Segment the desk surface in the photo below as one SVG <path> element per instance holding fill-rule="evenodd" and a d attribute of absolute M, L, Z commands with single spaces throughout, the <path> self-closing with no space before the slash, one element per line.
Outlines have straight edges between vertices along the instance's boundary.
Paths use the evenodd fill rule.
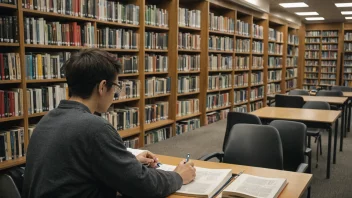
<path fill-rule="evenodd" d="M 246 174 L 251 174 L 251 175 L 267 177 L 280 178 L 287 178 L 288 184 L 280 195 L 279 198 L 297 198 L 301 196 L 305 191 L 309 185 L 312 179 L 312 174 L 305 174 L 293 172 L 284 171 L 254 167 L 228 164 L 212 162 L 207 162 L 203 161 L 193 160 L 195 166 L 206 168 L 223 169 L 232 169 L 233 173 L 238 173 L 244 170 Z M 176 165 L 183 159 L 174 157 L 158 155 L 159 160 L 163 163 L 172 165 Z M 184 196 L 177 195 L 173 195 L 169 198 L 179 198 Z"/>
<path fill-rule="evenodd" d="M 326 123 L 333 124 L 339 116 L 341 113 L 341 111 L 325 110 L 304 109 L 296 108 L 291 108 L 271 107 L 265 107 L 250 113 L 262 118 L 291 120 L 308 121 Z"/>
<path fill-rule="evenodd" d="M 331 104 L 339 104 L 341 105 L 345 103 L 348 98 L 346 97 L 334 97 L 318 96 L 302 96 L 300 97 L 304 97 L 303 98 L 305 102 L 310 101 L 320 101 L 327 102 Z"/>
<path fill-rule="evenodd" d="M 347 97 L 352 97 L 352 92 L 343 92 L 344 96 Z"/>

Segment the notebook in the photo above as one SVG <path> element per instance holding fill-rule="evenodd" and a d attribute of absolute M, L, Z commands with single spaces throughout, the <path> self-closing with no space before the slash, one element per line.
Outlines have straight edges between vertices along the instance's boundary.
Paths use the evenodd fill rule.
<path fill-rule="evenodd" d="M 287 180 L 282 178 L 272 178 L 260 177 L 246 174 L 242 174 L 237 178 L 229 185 L 223 190 L 222 195 L 223 198 L 231 198 L 235 197 L 252 198 L 277 198 L 280 194 L 287 184 Z"/>

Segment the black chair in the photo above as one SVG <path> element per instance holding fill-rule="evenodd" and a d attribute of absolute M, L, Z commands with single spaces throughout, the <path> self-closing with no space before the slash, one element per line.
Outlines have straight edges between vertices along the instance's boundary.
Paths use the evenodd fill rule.
<path fill-rule="evenodd" d="M 21 196 L 13 180 L 9 175 L 5 174 L 1 175 L 0 176 L 0 197 L 9 198 L 21 198 Z"/>
<path fill-rule="evenodd" d="M 332 86 L 331 90 L 334 91 L 350 92 L 352 92 L 352 88 L 351 87 L 341 86 Z"/>
<path fill-rule="evenodd" d="M 309 92 L 306 90 L 294 89 L 296 90 L 291 90 L 289 91 L 289 95 L 293 95 L 304 96 L 309 96 Z"/>
<path fill-rule="evenodd" d="M 330 97 L 328 96 L 333 97 L 341 97 L 343 96 L 343 92 L 338 90 L 321 90 L 317 92 L 316 96 L 326 96 Z"/>
<path fill-rule="evenodd" d="M 319 147 L 320 149 L 320 155 L 322 155 L 322 135 L 321 137 L 322 130 L 320 129 L 308 129 L 307 131 L 308 143 L 308 147 L 311 147 L 311 137 L 315 137 L 315 142 L 317 143 L 316 160 L 316 167 L 318 167 L 318 157 Z M 307 109 L 315 109 L 326 110 L 330 110 L 330 106 L 329 103 L 321 101 L 309 101 L 311 102 L 307 102 L 302 108 Z"/>
<path fill-rule="evenodd" d="M 249 114 L 250 113 L 233 112 L 229 112 L 227 118 L 227 123 L 225 135 L 223 145 L 223 152 L 225 149 L 226 145 L 228 141 L 228 137 L 230 132 L 232 128 L 235 124 L 243 123 L 248 124 L 257 124 L 261 125 L 262 124 L 260 118 L 255 115 Z"/>
<path fill-rule="evenodd" d="M 303 98 L 300 96 L 276 95 L 275 96 L 275 107 L 279 107 L 294 108 L 302 108 L 302 107 L 305 103 Z"/>

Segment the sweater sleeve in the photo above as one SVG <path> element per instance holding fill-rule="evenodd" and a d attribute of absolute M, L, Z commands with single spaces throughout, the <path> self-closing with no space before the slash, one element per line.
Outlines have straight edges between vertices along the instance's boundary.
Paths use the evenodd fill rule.
<path fill-rule="evenodd" d="M 102 128 L 94 133 L 92 149 L 92 170 L 94 175 L 105 184 L 111 188 L 126 196 L 133 197 L 165 197 L 175 192 L 181 188 L 183 181 L 179 174 L 175 172 L 158 170 L 153 168 L 149 168 L 141 164 L 134 155 L 129 152 L 124 145 L 122 140 L 115 129 L 111 125 L 107 124 Z"/>

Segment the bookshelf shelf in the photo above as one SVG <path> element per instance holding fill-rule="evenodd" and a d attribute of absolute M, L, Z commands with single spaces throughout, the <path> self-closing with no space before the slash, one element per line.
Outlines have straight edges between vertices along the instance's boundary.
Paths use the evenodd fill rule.
<path fill-rule="evenodd" d="M 298 78 L 296 77 L 292 77 L 284 79 L 287 81 L 288 80 L 292 80 Z"/>
<path fill-rule="evenodd" d="M 118 77 L 130 77 L 139 76 L 139 73 L 128 73 L 124 74 L 119 74 Z"/>
<path fill-rule="evenodd" d="M 274 70 L 275 69 L 282 69 L 284 67 L 268 67 L 268 69 Z"/>
<path fill-rule="evenodd" d="M 145 124 L 145 131 L 147 131 L 162 127 L 168 125 L 175 123 L 174 122 L 174 120 L 166 119 L 168 120 L 163 120 L 148 124 Z"/>
<path fill-rule="evenodd" d="M 234 102 L 234 106 L 240 106 L 248 103 L 248 101 L 243 101 L 245 102 L 235 103 Z"/>
<path fill-rule="evenodd" d="M 269 54 L 269 56 L 283 56 L 283 54 Z"/>
<path fill-rule="evenodd" d="M 201 31 L 201 29 L 199 28 L 190 27 L 184 26 L 179 26 L 181 25 L 178 26 L 180 30 L 184 30 L 195 31 Z"/>
<path fill-rule="evenodd" d="M 178 71 L 178 74 L 196 74 L 200 73 L 200 71 Z"/>
<path fill-rule="evenodd" d="M 200 112 L 198 113 L 187 115 L 180 117 L 176 117 L 176 121 L 186 120 L 187 119 L 199 116 L 202 114 Z"/>
<path fill-rule="evenodd" d="M 252 55 L 263 56 L 265 54 L 263 53 L 252 52 Z"/>
<path fill-rule="evenodd" d="M 99 49 L 110 52 L 127 52 L 136 53 L 140 51 L 137 49 L 122 49 L 108 48 L 99 48 Z"/>
<path fill-rule="evenodd" d="M 169 73 L 170 72 L 145 72 L 145 75 L 165 75 Z"/>
<path fill-rule="evenodd" d="M 249 38 L 247 39 L 253 38 L 251 36 L 247 36 L 238 34 L 235 34 L 236 37 L 241 38 Z"/>
<path fill-rule="evenodd" d="M 17 9 L 17 6 L 15 5 L 3 3 L 0 3 L 0 8 L 14 9 Z"/>
<path fill-rule="evenodd" d="M 146 30 L 147 29 L 154 30 L 161 30 L 168 31 L 169 29 L 169 27 L 162 27 L 150 25 L 145 25 Z"/>
<path fill-rule="evenodd" d="M 26 163 L 26 157 L 22 157 L 15 159 L 11 160 L 7 160 L 7 161 L 0 162 L 0 170 L 2 170 L 16 166 L 21 165 Z"/>
<path fill-rule="evenodd" d="M 125 103 L 126 102 L 137 101 L 141 99 L 139 98 L 129 98 L 127 99 L 115 100 L 111 103 L 114 104 Z"/>
<path fill-rule="evenodd" d="M 234 36 L 234 33 L 231 33 L 219 31 L 213 30 L 209 30 L 209 34 L 223 35 L 228 36 Z"/>
<path fill-rule="evenodd" d="M 66 82 L 66 78 L 61 78 L 59 79 L 47 79 L 31 80 L 26 80 L 26 83 L 49 83 L 62 82 Z"/>
<path fill-rule="evenodd" d="M 250 55 L 252 53 L 248 52 L 239 52 L 235 50 L 235 54 L 238 55 L 236 54 L 246 55 Z"/>
<path fill-rule="evenodd" d="M 158 94 L 160 95 L 150 96 L 146 96 L 145 99 L 157 98 L 162 97 L 170 96 L 172 94 Z"/>
<path fill-rule="evenodd" d="M 258 83 L 260 84 L 254 84 L 250 86 L 252 87 L 263 86 L 265 84 L 263 83 Z M 269 82 L 268 81 L 268 83 L 269 83 Z"/>
<path fill-rule="evenodd" d="M 133 136 L 140 134 L 140 127 L 136 127 L 134 128 L 123 130 L 118 130 L 118 132 L 121 137 L 121 138 L 125 138 Z"/>
<path fill-rule="evenodd" d="M 249 71 L 249 69 L 235 69 L 235 72 L 244 72 Z M 262 70 L 264 68 L 259 68 Z M 252 68 L 252 70 L 253 70 L 253 69 Z"/>
<path fill-rule="evenodd" d="M 25 48 L 34 48 L 51 49 L 68 50 L 75 50 L 88 49 L 88 47 L 80 46 L 63 46 L 51 45 L 47 45 L 31 44 L 25 44 Z"/>
<path fill-rule="evenodd" d="M 167 53 L 168 51 L 169 50 L 155 49 L 145 49 L 145 52 L 152 52 L 157 53 L 155 52 L 162 53 Z"/>
<path fill-rule="evenodd" d="M 207 114 L 209 112 L 217 111 L 218 110 L 222 110 L 228 108 L 232 107 L 230 106 L 232 105 L 228 105 L 226 106 L 220 107 L 206 110 Z"/>
<path fill-rule="evenodd" d="M 281 82 L 281 78 L 280 80 L 274 80 L 270 81 L 269 79 L 268 83 L 274 83 Z"/>
<path fill-rule="evenodd" d="M 264 40 L 264 38 L 254 37 L 251 38 L 254 40 Z"/>
<path fill-rule="evenodd" d="M 197 92 L 193 92 L 185 93 L 177 94 L 178 97 L 183 96 L 193 95 L 201 93 L 198 91 Z"/>
<path fill-rule="evenodd" d="M 237 86 L 236 88 L 236 86 L 232 89 L 239 89 L 248 88 L 248 85 L 244 86 Z"/>
<path fill-rule="evenodd" d="M 0 84 L 17 84 L 23 82 L 20 80 L 0 80 Z"/>
<path fill-rule="evenodd" d="M 253 68 L 250 70 L 255 71 L 260 71 L 265 69 L 263 68 Z"/>
<path fill-rule="evenodd" d="M 0 118 L 0 123 L 5 122 L 19 120 L 21 120 L 25 117 L 21 116 L 12 116 L 14 117 L 10 117 Z"/>
<path fill-rule="evenodd" d="M 213 73 L 224 72 L 231 72 L 234 70 L 228 70 L 224 69 L 226 70 L 209 70 L 209 73 Z"/>
<path fill-rule="evenodd" d="M 4 43 L 0 42 L 0 47 L 19 47 L 20 46 L 19 43 Z"/>
<path fill-rule="evenodd" d="M 47 114 L 47 110 L 46 112 L 43 112 L 31 114 L 28 115 L 28 118 L 31 118 L 43 116 Z"/>
<path fill-rule="evenodd" d="M 226 51 L 214 50 L 210 50 L 207 52 L 211 53 L 224 54 L 232 54 L 235 52 L 231 51 Z"/>
<path fill-rule="evenodd" d="M 259 101 L 264 99 L 264 97 L 260 98 L 258 98 L 256 99 L 250 100 L 250 102 L 254 102 Z"/>
<path fill-rule="evenodd" d="M 182 52 L 193 53 L 200 53 L 201 51 L 202 50 L 198 50 L 186 49 L 178 49 L 178 52 Z"/>
<path fill-rule="evenodd" d="M 207 93 L 210 93 L 223 91 L 227 91 L 232 89 L 232 87 L 228 88 L 227 88 L 212 90 L 207 90 Z"/>

